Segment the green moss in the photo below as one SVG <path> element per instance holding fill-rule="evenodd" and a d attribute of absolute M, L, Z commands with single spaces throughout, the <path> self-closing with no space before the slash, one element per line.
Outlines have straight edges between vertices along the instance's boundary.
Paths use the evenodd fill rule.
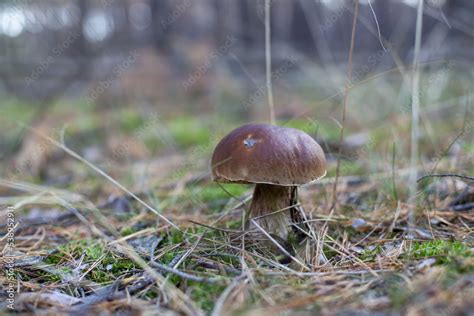
<path fill-rule="evenodd" d="M 76 113 L 68 113 L 73 120 L 65 125 L 67 127 L 66 131 L 72 135 L 68 135 L 70 139 L 77 141 L 81 139 L 75 139 L 80 136 L 85 136 L 87 141 L 91 142 L 97 141 L 97 138 L 95 139 L 92 137 L 87 137 L 93 135 L 89 135 L 85 132 L 92 132 L 97 137 L 97 130 L 101 128 L 102 124 L 101 119 L 97 114 L 93 112 L 87 113 Z M 58 127 L 62 127 L 64 123 L 58 123 Z M 99 135 L 102 137 L 103 135 Z"/>
<path fill-rule="evenodd" d="M 101 256 L 107 252 L 104 247 L 104 244 L 100 243 L 96 243 L 91 245 L 90 245 L 83 250 L 85 250 L 86 258 L 90 259 L 91 260 L 98 260 Z"/>
<path fill-rule="evenodd" d="M 176 229 L 173 229 L 168 232 L 167 239 L 168 244 L 173 245 L 181 243 L 184 241 L 184 237 L 183 232 Z"/>
<path fill-rule="evenodd" d="M 167 251 L 160 259 L 160 263 L 165 264 L 169 264 L 175 257 L 179 255 L 179 252 L 177 251 Z"/>
<path fill-rule="evenodd" d="M 474 142 L 465 142 L 463 143 L 462 144 L 462 150 L 469 154 L 470 154 L 474 153 Z"/>
<path fill-rule="evenodd" d="M 124 227 L 123 229 L 122 227 L 121 233 L 120 231 L 121 236 L 127 236 L 132 234 L 138 231 L 136 227 Z"/>
<path fill-rule="evenodd" d="M 93 263 L 97 261 L 100 261 L 98 265 L 87 274 L 85 278 L 98 283 L 106 283 L 114 281 L 117 275 L 121 275 L 136 268 L 135 264 L 129 258 L 123 258 L 109 250 L 104 242 L 87 239 L 85 240 L 76 240 L 62 246 L 58 247 L 58 252 L 54 254 L 47 256 L 44 260 L 45 263 L 53 265 L 59 269 L 67 269 L 63 271 L 70 272 L 70 266 L 59 266 L 62 264 L 69 264 L 71 257 L 77 260 L 83 256 L 83 263 Z M 50 275 L 47 281 L 58 281 L 59 276 Z"/>
<path fill-rule="evenodd" d="M 355 161 L 341 160 L 340 163 L 340 170 L 339 174 L 347 176 L 348 175 L 363 175 L 365 172 L 365 168 L 359 163 L 361 162 Z M 335 164 L 333 165 L 332 165 L 328 168 L 327 177 L 334 177 L 336 174 L 336 164 Z"/>
<path fill-rule="evenodd" d="M 135 109 L 131 108 L 125 108 L 118 112 L 118 118 L 121 130 L 127 133 L 132 133 L 139 129 L 144 123 L 144 119 Z"/>
<path fill-rule="evenodd" d="M 319 126 L 318 122 L 310 119 L 306 119 L 296 118 L 288 121 L 280 121 L 279 120 L 278 125 L 286 127 L 298 129 L 303 131 L 311 135 L 313 135 L 318 131 L 319 127 Z"/>
<path fill-rule="evenodd" d="M 149 290 L 144 293 L 144 297 L 150 300 L 156 299 L 159 295 L 158 291 L 156 291 L 152 289 L 150 290 Z"/>
<path fill-rule="evenodd" d="M 436 264 L 439 265 L 448 266 L 452 271 L 465 272 L 473 271 L 474 267 L 469 262 L 466 258 L 472 258 L 473 254 L 469 246 L 459 241 L 437 240 L 432 241 L 418 242 L 414 242 L 407 253 L 406 257 L 416 260 L 420 260 L 431 257 L 436 258 Z"/>
<path fill-rule="evenodd" d="M 55 267 L 54 272 L 55 273 L 51 273 L 46 271 L 38 271 L 37 273 L 38 279 L 37 277 L 38 282 L 40 279 L 41 281 L 49 283 L 54 282 L 59 282 L 63 280 L 63 275 L 70 275 L 72 271 L 73 270 L 69 267 L 65 266 L 61 266 L 59 267 Z"/>
<path fill-rule="evenodd" d="M 31 119 L 38 108 L 39 105 L 35 104 L 25 103 L 18 100 L 12 99 L 7 99 L 3 98 L 0 102 L 0 115 L 5 118 L 8 118 L 9 121 L 14 122 L 28 123 L 30 119 Z"/>
<path fill-rule="evenodd" d="M 325 245 L 323 247 L 323 252 L 327 259 L 329 259 L 329 260 L 338 254 L 335 250 L 332 249 Z"/>
<path fill-rule="evenodd" d="M 206 203 L 207 202 L 231 198 L 229 194 L 233 196 L 238 197 L 244 194 L 248 190 L 248 186 L 244 185 L 228 184 L 221 184 L 220 186 L 216 184 L 212 184 L 202 187 L 192 188 L 197 189 L 200 200 Z"/>
<path fill-rule="evenodd" d="M 68 261 L 70 257 L 76 258 L 80 256 L 84 253 L 85 255 L 85 259 L 92 260 L 97 260 L 104 251 L 104 247 L 100 244 L 95 243 L 90 240 L 77 239 L 79 240 L 74 240 L 64 245 L 58 247 L 58 252 L 52 254 L 45 258 L 44 262 L 52 264 L 58 264 L 63 263 Z"/>
<path fill-rule="evenodd" d="M 376 256 L 380 254 L 382 251 L 382 247 L 379 245 L 377 245 L 377 246 L 371 249 L 367 249 L 367 248 L 362 251 L 359 257 L 362 260 L 367 261 L 371 261 L 375 260 Z"/>
<path fill-rule="evenodd" d="M 409 253 L 410 256 L 415 259 L 421 259 L 429 257 L 440 257 L 441 262 L 445 262 L 450 260 L 450 257 L 466 257 L 472 255 L 469 247 L 465 244 L 459 241 L 435 240 L 431 241 L 419 242 L 414 242 Z"/>
<path fill-rule="evenodd" d="M 19 123 L 28 125 L 30 122 L 37 108 L 38 104 L 31 104 L 20 102 L 21 101 L 5 98 L 0 99 L 0 117 L 4 119 L 0 127 L 1 136 L 0 141 L 0 157 L 3 161 L 5 154 L 11 154 L 19 149 L 21 145 L 21 137 L 24 135 L 25 131 L 22 126 L 16 124 Z M 1 169 L 6 168 L 8 164 L 4 164 Z"/>
<path fill-rule="evenodd" d="M 161 149 L 165 147 L 165 145 L 162 139 L 155 134 L 145 134 L 143 137 L 143 141 L 147 149 L 152 153 L 156 152 Z"/>
<path fill-rule="evenodd" d="M 311 119 L 300 119 L 297 118 L 286 121 L 280 121 L 279 124 L 281 126 L 293 128 L 301 130 L 313 136 L 327 140 L 334 140 L 339 139 L 340 129 L 335 122 L 331 121 L 319 121 Z"/>
<path fill-rule="evenodd" d="M 225 289 L 225 285 L 214 284 L 200 283 L 189 281 L 188 284 L 190 291 L 190 295 L 193 300 L 197 303 L 199 307 L 208 312 L 212 311 L 215 302 Z"/>
<path fill-rule="evenodd" d="M 168 127 L 172 136 L 176 142 L 180 147 L 186 147 L 206 144 L 211 138 L 211 133 L 208 127 L 199 120 L 195 118 L 181 117 L 172 120 L 168 125 Z"/>
<path fill-rule="evenodd" d="M 184 241 L 184 234 L 183 232 L 176 229 L 172 229 L 167 232 L 167 234 L 164 238 L 163 245 L 165 250 L 166 249 L 170 248 L 173 246 L 180 244 Z M 160 262 L 164 264 L 168 264 L 169 263 L 182 252 L 177 249 L 176 249 L 169 251 L 165 251 L 164 255 L 161 257 Z"/>
<path fill-rule="evenodd" d="M 190 208 L 203 208 L 211 210 L 213 212 L 220 211 L 227 202 L 234 197 L 237 198 L 241 197 L 249 188 L 250 186 L 233 184 L 223 184 L 209 183 L 211 184 L 199 185 L 194 185 L 187 188 L 182 199 L 191 205 Z"/>
<path fill-rule="evenodd" d="M 115 113 L 113 121 L 117 123 L 120 131 L 134 138 L 138 138 L 137 141 L 142 142 L 151 153 L 153 153 L 161 149 L 167 145 L 166 135 L 161 132 L 163 126 L 159 126 L 161 123 L 161 119 L 157 117 L 146 117 L 134 108 L 123 108 L 122 110 Z"/>
<path fill-rule="evenodd" d="M 242 227 L 242 219 L 232 220 L 233 219 L 226 221 L 226 223 L 225 224 L 227 229 L 240 230 Z"/>
<path fill-rule="evenodd" d="M 63 257 L 63 254 L 52 254 L 48 256 L 43 260 L 45 262 L 43 263 L 54 265 L 58 264 L 62 261 Z"/>

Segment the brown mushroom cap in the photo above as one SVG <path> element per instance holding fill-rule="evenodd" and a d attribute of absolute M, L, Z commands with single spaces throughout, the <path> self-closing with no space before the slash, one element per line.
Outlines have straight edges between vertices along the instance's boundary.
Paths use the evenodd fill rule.
<path fill-rule="evenodd" d="M 212 177 L 214 181 L 234 183 L 263 183 L 286 186 L 295 186 L 305 184 L 316 180 L 326 175 L 326 164 L 325 155 L 319 144 L 310 136 L 304 132 L 296 129 L 264 124 L 247 124 L 232 131 L 219 142 L 214 151 L 211 164 Z"/>

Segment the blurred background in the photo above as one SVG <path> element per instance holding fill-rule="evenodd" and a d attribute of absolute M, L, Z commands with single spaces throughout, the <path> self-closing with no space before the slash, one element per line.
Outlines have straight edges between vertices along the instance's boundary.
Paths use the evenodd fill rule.
<path fill-rule="evenodd" d="M 64 143 L 90 161 L 125 181 L 141 176 L 130 184 L 147 186 L 142 178 L 157 182 L 157 175 L 181 178 L 193 167 L 206 172 L 210 153 L 221 136 L 242 123 L 254 121 L 269 122 L 265 81 L 265 51 L 264 0 L 97 0 L 54 1 L 2 0 L 0 4 L 0 95 L 2 172 L 8 177 L 66 183 L 73 177 L 64 170 L 74 169 L 61 151 L 24 127 L 28 125 L 41 133 Z M 390 170 L 393 163 L 402 170 L 409 156 L 411 107 L 410 94 L 416 18 L 417 0 L 360 0 L 350 91 L 347 112 L 342 171 L 343 175 L 375 173 Z M 354 7 L 353 1 L 271 0 L 272 75 L 278 124 L 299 128 L 308 132 L 323 144 L 330 162 L 334 162 L 341 125 L 342 104 Z M 422 158 L 431 161 L 445 155 L 470 153 L 474 150 L 471 122 L 474 48 L 474 2 L 467 0 L 425 0 L 422 35 L 420 100 L 422 109 L 420 142 Z M 334 167 L 331 163 L 328 176 L 334 176 Z"/>

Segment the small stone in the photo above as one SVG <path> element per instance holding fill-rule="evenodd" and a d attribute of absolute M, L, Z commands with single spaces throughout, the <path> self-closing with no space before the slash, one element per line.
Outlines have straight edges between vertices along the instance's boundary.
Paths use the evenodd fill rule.
<path fill-rule="evenodd" d="M 364 219 L 360 218 L 354 218 L 351 225 L 355 230 L 360 231 L 365 231 L 367 230 L 369 226 L 367 222 Z"/>
<path fill-rule="evenodd" d="M 438 219 L 434 218 L 433 217 L 430 221 L 431 224 L 434 225 L 438 225 L 440 222 Z"/>
<path fill-rule="evenodd" d="M 422 261 L 422 262 L 417 265 L 417 270 L 421 270 L 431 266 L 435 263 L 436 263 L 436 259 L 434 258 L 429 258 Z"/>
<path fill-rule="evenodd" d="M 359 246 L 353 246 L 352 248 L 351 246 L 351 250 L 355 252 L 360 254 L 361 253 L 364 251 L 364 248 Z"/>

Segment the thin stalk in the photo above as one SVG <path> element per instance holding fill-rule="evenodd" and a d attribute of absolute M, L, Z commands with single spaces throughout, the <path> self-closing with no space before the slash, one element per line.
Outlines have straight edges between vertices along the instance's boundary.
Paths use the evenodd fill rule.
<path fill-rule="evenodd" d="M 270 123 L 275 124 L 274 102 L 273 99 L 272 77 L 271 72 L 271 28 L 270 19 L 271 15 L 270 8 L 270 0 L 265 0 L 265 44 L 266 66 L 266 81 L 268 102 L 270 114 Z"/>
<path fill-rule="evenodd" d="M 339 140 L 339 145 L 337 161 L 336 172 L 336 177 L 333 189 L 333 200 L 331 209 L 335 208 L 337 200 L 337 185 L 339 176 L 340 168 L 340 159 L 342 152 L 342 145 L 344 137 L 344 129 L 346 117 L 346 112 L 349 90 L 350 90 L 352 73 L 352 64 L 355 36 L 358 15 L 359 9 L 359 1 L 355 1 L 355 8 L 352 29 L 350 48 L 349 52 L 348 69 L 345 87 L 344 90 L 344 96 L 342 116 L 341 128 Z"/>
<path fill-rule="evenodd" d="M 416 180 L 417 180 L 418 147 L 419 129 L 419 115 L 420 117 L 419 108 L 420 104 L 419 95 L 419 86 L 420 76 L 418 64 L 419 64 L 419 57 L 421 45 L 423 9 L 424 0 L 419 0 L 418 5 L 416 26 L 415 45 L 413 64 L 412 89 L 412 117 L 411 140 L 410 167 L 409 188 L 409 198 L 410 206 L 408 226 L 409 229 L 413 228 L 415 224 L 416 202 L 417 184 Z"/>
<path fill-rule="evenodd" d="M 393 195 L 394 199 L 398 202 L 398 195 L 395 178 L 395 168 L 396 150 L 396 145 L 394 141 L 392 148 L 392 185 Z"/>

